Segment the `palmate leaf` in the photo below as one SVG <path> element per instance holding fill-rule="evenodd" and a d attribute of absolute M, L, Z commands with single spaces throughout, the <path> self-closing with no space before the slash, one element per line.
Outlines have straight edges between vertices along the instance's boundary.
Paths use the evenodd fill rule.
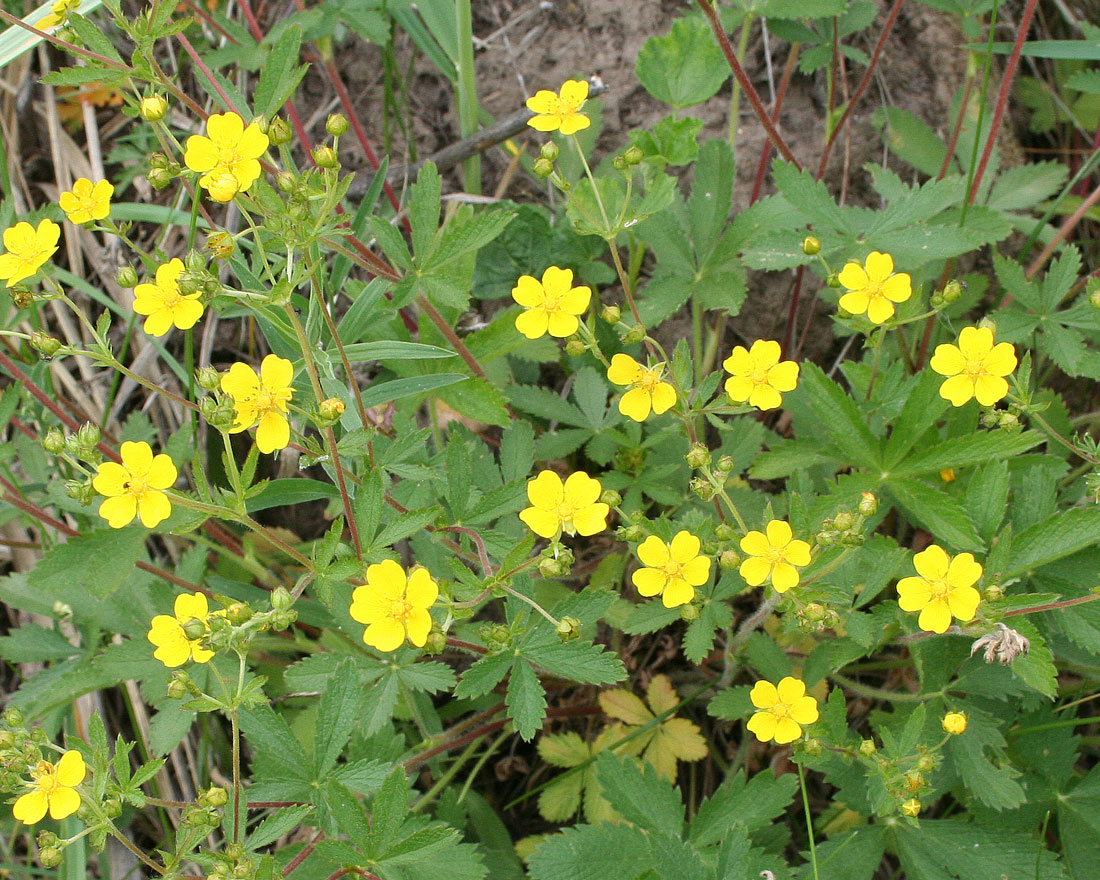
<path fill-rule="evenodd" d="M 918 828 L 898 823 L 891 826 L 889 831 L 907 880 L 970 880 L 981 877 L 1016 877 L 1031 880 L 1065 880 L 1064 870 L 1054 854 L 1047 850 L 1030 834 L 1006 830 L 1002 827 L 990 828 L 962 821 L 922 819 Z"/>
<path fill-rule="evenodd" d="M 665 832 L 679 835 L 684 821 L 684 806 L 679 790 L 660 777 L 653 766 L 644 762 L 640 766 L 635 759 L 618 756 L 611 752 L 603 752 L 596 762 L 596 775 L 604 795 L 610 805 L 621 817 L 637 827 L 656 832 Z"/>

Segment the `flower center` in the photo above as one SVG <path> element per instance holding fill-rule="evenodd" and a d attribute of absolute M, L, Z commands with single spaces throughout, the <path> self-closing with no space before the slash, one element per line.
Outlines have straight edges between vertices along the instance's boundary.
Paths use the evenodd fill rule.
<path fill-rule="evenodd" d="M 968 359 L 965 363 L 963 373 L 970 378 L 978 378 L 986 373 L 986 365 L 984 359 Z"/>
<path fill-rule="evenodd" d="M 392 618 L 403 623 L 409 620 L 414 615 L 414 609 L 412 603 L 407 599 L 403 597 L 399 599 L 392 600 L 389 613 Z"/>
<path fill-rule="evenodd" d="M 772 547 L 764 554 L 764 558 L 773 566 L 785 561 L 785 547 Z"/>
<path fill-rule="evenodd" d="M 564 117 L 571 116 L 579 110 L 580 104 L 565 99 L 558 96 L 551 105 L 551 112 L 549 115 L 560 117 Z"/>
<path fill-rule="evenodd" d="M 258 410 L 267 411 L 277 408 L 277 398 L 276 394 L 263 388 L 258 393 L 255 400 L 255 406 Z"/>
<path fill-rule="evenodd" d="M 947 601 L 953 590 L 953 585 L 941 579 L 933 581 L 928 581 L 931 601 Z"/>
<path fill-rule="evenodd" d="M 145 493 L 149 490 L 149 484 L 144 478 L 132 475 L 130 479 L 123 486 L 127 493 L 139 498 L 143 497 Z"/>
<path fill-rule="evenodd" d="M 559 520 L 563 529 L 568 531 L 573 528 L 573 520 L 577 512 L 574 504 L 568 500 L 564 500 L 553 508 L 553 513 Z"/>
<path fill-rule="evenodd" d="M 59 787 L 56 777 L 55 767 L 47 761 L 42 760 L 37 763 L 35 770 L 31 774 L 34 779 L 39 791 L 48 795 L 53 792 Z"/>
<path fill-rule="evenodd" d="M 660 382 L 660 377 L 657 369 L 644 369 L 640 371 L 638 376 L 634 383 L 635 387 L 640 388 L 652 394 L 656 387 Z"/>
<path fill-rule="evenodd" d="M 883 296 L 882 287 L 882 281 L 869 281 L 863 292 L 870 300 L 874 300 Z"/>
<path fill-rule="evenodd" d="M 759 386 L 768 384 L 770 370 L 767 368 L 759 367 L 754 369 L 753 369 L 750 375 L 750 379 L 754 385 Z"/>
<path fill-rule="evenodd" d="M 671 560 L 663 566 L 663 572 L 668 580 L 683 579 L 683 572 L 684 566 L 682 563 Z"/>
<path fill-rule="evenodd" d="M 793 708 L 789 705 L 779 700 L 772 708 L 768 710 L 776 719 L 777 721 L 781 721 L 789 719 Z"/>

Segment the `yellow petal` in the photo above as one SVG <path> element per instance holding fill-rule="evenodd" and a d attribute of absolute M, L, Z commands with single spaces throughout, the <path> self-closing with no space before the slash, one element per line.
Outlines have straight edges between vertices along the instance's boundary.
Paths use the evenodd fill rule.
<path fill-rule="evenodd" d="M 760 557 L 750 557 L 740 563 L 739 573 L 749 586 L 759 586 L 765 582 L 771 574 L 773 565 L 765 559 Z"/>
<path fill-rule="evenodd" d="M 642 568 L 635 571 L 632 575 L 632 582 L 640 595 L 647 598 L 660 594 L 666 587 L 668 579 L 664 572 L 653 568 Z"/>
<path fill-rule="evenodd" d="M 145 492 L 137 502 L 137 509 L 142 524 L 147 528 L 153 528 L 166 519 L 171 515 L 171 505 L 169 499 L 163 492 L 150 490 Z"/>
<path fill-rule="evenodd" d="M 950 560 L 947 553 L 939 546 L 934 544 L 916 554 L 913 559 L 914 568 L 922 577 L 932 580 L 941 579 L 947 576 Z"/>
<path fill-rule="evenodd" d="M 386 618 L 392 605 L 393 599 L 379 590 L 370 586 L 362 585 L 353 590 L 349 614 L 357 623 L 368 624 L 377 622 Z"/>
<path fill-rule="evenodd" d="M 538 115 L 528 120 L 527 125 L 541 132 L 550 132 L 558 130 L 560 126 L 560 121 L 556 116 L 548 115 Z M 533 99 L 528 99 L 528 107 L 530 107 Z"/>
<path fill-rule="evenodd" d="M 241 155 L 251 160 L 257 159 L 265 153 L 269 145 L 269 136 L 262 132 L 257 123 L 250 123 L 241 135 L 238 145 L 238 149 Z"/>
<path fill-rule="evenodd" d="M 281 413 L 274 411 L 268 411 L 262 416 L 256 432 L 256 440 L 258 449 L 262 453 L 268 454 L 285 448 L 290 443 L 290 428 L 288 420 Z"/>
<path fill-rule="evenodd" d="M 779 700 L 779 695 L 776 686 L 765 680 L 761 680 L 754 685 L 750 692 L 750 698 L 752 705 L 759 709 L 769 709 L 775 705 Z"/>
<path fill-rule="evenodd" d="M 20 796 L 13 806 L 13 816 L 22 823 L 28 825 L 34 825 L 45 816 L 48 808 L 48 798 L 41 790 L 36 790 Z"/>
<path fill-rule="evenodd" d="M 56 772 L 56 779 L 59 784 L 70 788 L 81 784 L 86 776 L 86 766 L 81 753 L 76 750 L 68 750 L 62 756 L 57 765 Z"/>
<path fill-rule="evenodd" d="M 210 138 L 218 144 L 235 145 L 239 143 L 244 130 L 244 121 L 237 113 L 229 112 L 220 114 L 213 114 L 207 120 L 207 132 Z"/>
<path fill-rule="evenodd" d="M 392 559 L 387 559 L 369 566 L 366 573 L 367 585 L 380 591 L 392 601 L 398 600 L 405 597 L 408 581 L 406 573 L 402 566 Z"/>
<path fill-rule="evenodd" d="M 684 581 L 691 586 L 701 586 L 708 580 L 710 575 L 711 561 L 710 557 L 698 556 L 695 559 L 691 560 L 684 565 L 681 573 Z"/>
<path fill-rule="evenodd" d="M 561 504 L 565 496 L 563 483 L 557 473 L 551 470 L 542 470 L 527 486 L 527 493 L 529 501 L 536 507 L 547 510 L 554 508 Z"/>
<path fill-rule="evenodd" d="M 137 511 L 137 502 L 133 495 L 125 494 L 106 498 L 99 507 L 98 515 L 107 520 L 110 527 L 115 528 L 122 528 L 131 523 L 136 515 Z"/>
<path fill-rule="evenodd" d="M 737 346 L 732 351 L 731 355 L 723 361 L 723 368 L 727 371 L 735 375 L 746 375 L 752 371 L 752 361 L 748 352 L 743 346 Z"/>
<path fill-rule="evenodd" d="M 870 321 L 875 324 L 883 324 L 895 314 L 895 307 L 889 300 L 884 297 L 880 296 L 871 299 L 867 307 L 867 316 Z"/>
<path fill-rule="evenodd" d="M 630 389 L 620 399 L 618 406 L 619 412 L 637 422 L 644 422 L 651 412 L 651 393 L 645 389 L 640 387 Z"/>
<path fill-rule="evenodd" d="M 209 615 L 209 605 L 206 595 L 200 592 L 191 594 L 183 593 L 176 596 L 173 605 L 173 613 L 177 622 L 185 622 L 192 619 L 197 619 L 204 622 Z"/>
<path fill-rule="evenodd" d="M 793 720 L 788 717 L 777 719 L 774 734 L 774 741 L 780 745 L 789 743 L 799 739 L 802 735 L 802 728 Z"/>
<path fill-rule="evenodd" d="M 572 335 L 577 332 L 580 323 L 578 317 L 573 314 L 568 314 L 560 310 L 556 310 L 548 314 L 547 323 L 547 331 L 550 336 L 557 338 L 565 338 Z"/>
<path fill-rule="evenodd" d="M 669 546 L 657 536 L 650 535 L 637 547 L 637 554 L 640 560 L 647 566 L 658 568 L 662 567 L 671 559 Z"/>
<path fill-rule="evenodd" d="M 255 399 L 260 389 L 259 378 L 253 369 L 247 365 L 239 362 L 233 364 L 227 373 L 222 377 L 220 385 L 222 390 L 236 401 Z"/>
<path fill-rule="evenodd" d="M 793 537 L 793 531 L 787 522 L 780 520 L 771 520 L 766 527 L 767 539 L 773 548 L 785 547 L 790 542 Z"/>
<path fill-rule="evenodd" d="M 261 383 L 267 390 L 272 392 L 290 387 L 292 383 L 294 371 L 292 362 L 273 354 L 268 354 L 261 363 L 260 376 Z"/>
<path fill-rule="evenodd" d="M 190 641 L 186 639 L 180 630 L 178 636 L 171 640 L 165 642 L 158 647 L 153 656 L 169 668 L 175 668 L 183 665 L 190 659 L 192 654 Z"/>
<path fill-rule="evenodd" d="M 545 296 L 542 285 L 537 279 L 529 275 L 523 275 L 517 281 L 516 285 L 512 290 L 513 299 L 519 304 L 527 308 L 542 305 L 545 300 Z"/>
<path fill-rule="evenodd" d="M 741 403 L 749 400 L 756 388 L 755 384 L 746 376 L 735 376 L 726 380 L 724 387 L 728 395 L 732 401 Z"/>
<path fill-rule="evenodd" d="M 423 647 L 432 628 L 432 617 L 427 609 L 421 608 L 415 610 L 411 617 L 406 621 L 407 637 L 411 644 L 417 647 Z"/>
<path fill-rule="evenodd" d="M 866 293 L 861 290 L 850 292 L 841 296 L 839 303 L 839 307 L 854 315 L 862 314 L 866 312 L 870 303 L 870 299 Z"/>
<path fill-rule="evenodd" d="M 571 135 L 577 132 L 588 128 L 591 124 L 589 117 L 579 113 L 574 113 L 564 117 L 560 120 L 559 129 L 563 135 Z"/>
<path fill-rule="evenodd" d="M 952 591 L 947 600 L 950 612 L 955 617 L 964 622 L 971 621 L 981 600 L 981 595 L 972 587 L 961 587 Z"/>
<path fill-rule="evenodd" d="M 882 283 L 881 290 L 883 296 L 887 299 L 895 303 L 907 301 L 912 296 L 911 277 L 906 273 L 900 273 L 889 278 Z"/>
<path fill-rule="evenodd" d="M 560 518 L 548 511 L 534 507 L 523 509 L 518 516 L 535 534 L 545 538 L 554 538 L 561 526 Z"/>
<path fill-rule="evenodd" d="M 580 106 L 587 100 L 589 93 L 589 83 L 585 80 L 567 80 L 561 85 L 560 94 L 562 100 L 579 109 Z"/>
<path fill-rule="evenodd" d="M 959 346 L 965 358 L 972 360 L 978 360 L 982 359 L 992 350 L 994 337 L 991 329 L 987 327 L 966 327 L 960 332 L 959 341 Z"/>
<path fill-rule="evenodd" d="M 173 313 L 167 309 L 160 307 L 152 309 L 148 312 L 142 312 L 138 307 L 139 302 L 135 300 L 134 311 L 139 314 L 149 314 L 143 324 L 143 331 L 151 336 L 158 337 L 165 335 L 174 326 Z"/>
<path fill-rule="evenodd" d="M 770 712 L 762 711 L 754 714 L 747 722 L 746 727 L 749 731 L 753 733 L 760 742 L 768 742 L 772 740 L 775 734 L 776 726 L 776 718 Z"/>
<path fill-rule="evenodd" d="M 971 553 L 965 552 L 957 555 L 951 561 L 946 576 L 947 581 L 954 587 L 971 587 L 980 579 L 983 573 L 983 566 L 976 561 Z"/>
<path fill-rule="evenodd" d="M 177 470 L 168 454 L 160 453 L 153 458 L 145 478 L 154 489 L 167 489 L 173 486 L 178 476 Z"/>
<path fill-rule="evenodd" d="M 952 344 L 941 344 L 936 347 L 935 352 L 929 362 L 931 369 L 942 376 L 954 376 L 962 372 L 966 366 L 965 360 L 959 348 Z"/>
<path fill-rule="evenodd" d="M 153 455 L 151 447 L 144 441 L 126 441 L 121 444 L 119 452 L 124 467 L 128 469 L 132 475 L 138 475 L 143 476 L 148 473 L 153 461 Z"/>
<path fill-rule="evenodd" d="M 787 392 L 796 390 L 799 373 L 799 364 L 793 361 L 784 361 L 770 369 L 767 382 L 778 391 Z"/>
<path fill-rule="evenodd" d="M 799 574 L 793 566 L 785 562 L 779 562 L 774 565 L 771 577 L 771 582 L 774 589 L 779 593 L 783 593 L 798 585 L 800 578 Z"/>
<path fill-rule="evenodd" d="M 594 504 L 602 493 L 602 487 L 599 480 L 592 478 L 582 471 L 578 471 L 569 475 L 566 479 L 563 486 L 563 496 L 577 507 Z"/>
<path fill-rule="evenodd" d="M 573 288 L 562 296 L 559 305 L 560 310 L 571 314 L 580 315 L 588 308 L 592 295 L 591 288 L 587 286 L 579 286 Z"/>
<path fill-rule="evenodd" d="M 985 360 L 985 367 L 987 372 L 996 376 L 1006 376 L 1010 374 L 1016 369 L 1018 362 L 1013 346 L 1009 343 L 1003 342 L 994 346 Z"/>
<path fill-rule="evenodd" d="M 785 553 L 785 557 L 786 561 L 795 566 L 804 566 L 809 564 L 811 560 L 810 550 L 810 546 L 807 542 L 795 539 L 790 541 L 786 546 Z"/>
<path fill-rule="evenodd" d="M 861 291 L 867 286 L 869 281 L 867 273 L 859 263 L 851 261 L 843 267 L 838 276 L 838 280 L 842 286 L 851 291 Z M 850 311 L 853 311 L 846 306 L 842 306 Z"/>
<path fill-rule="evenodd" d="M 974 396 L 975 382 L 967 376 L 960 374 L 947 379 L 942 383 L 939 392 L 940 396 L 950 401 L 953 406 L 959 407 L 964 405 Z"/>
<path fill-rule="evenodd" d="M 675 390 L 671 384 L 663 382 L 659 382 L 654 388 L 652 394 L 652 409 L 655 414 L 662 414 L 670 409 L 676 404 L 677 398 Z"/>
<path fill-rule="evenodd" d="M 698 556 L 701 548 L 701 542 L 699 538 L 685 530 L 680 530 L 673 538 L 669 545 L 669 554 L 672 560 L 682 563 L 689 562 Z"/>
<path fill-rule="evenodd" d="M 894 272 L 894 261 L 890 255 L 876 251 L 872 251 L 867 257 L 865 262 L 866 274 L 872 281 L 881 282 L 888 278 Z"/>
<path fill-rule="evenodd" d="M 919 577 L 907 577 L 900 579 L 896 587 L 899 597 L 899 605 L 903 611 L 911 612 L 922 610 L 931 600 L 931 591 L 929 582 Z"/>
<path fill-rule="evenodd" d="M 436 601 L 439 595 L 438 585 L 427 570 L 422 567 L 413 571 L 409 576 L 405 594 L 406 599 L 415 607 L 425 609 L 431 607 Z"/>
<path fill-rule="evenodd" d="M 805 696 L 805 684 L 800 680 L 790 676 L 786 676 L 777 684 L 777 692 L 778 700 L 789 705 Z"/>
<path fill-rule="evenodd" d="M 983 406 L 990 406 L 1002 399 L 1008 394 L 1009 387 L 1006 379 L 999 376 L 983 375 L 975 378 L 973 385 L 975 399 Z"/>
<path fill-rule="evenodd" d="M 803 696 L 791 704 L 791 712 L 790 717 L 799 724 L 804 725 L 808 725 L 816 722 L 819 718 L 819 713 L 817 700 L 809 696 Z"/>
<path fill-rule="evenodd" d="M 559 97 L 555 92 L 543 89 L 536 92 L 536 94 L 526 100 L 526 106 L 533 112 L 539 114 L 549 114 L 555 111 L 559 103 Z"/>
<path fill-rule="evenodd" d="M 92 480 L 93 488 L 100 494 L 107 496 L 118 496 L 126 493 L 125 485 L 131 478 L 130 472 L 124 467 L 117 463 L 108 461 L 99 464 L 96 477 Z"/>
<path fill-rule="evenodd" d="M 590 536 L 603 531 L 606 527 L 606 519 L 610 509 L 606 503 L 594 503 L 579 511 L 574 515 L 573 524 L 577 533 L 583 536 Z"/>
<path fill-rule="evenodd" d="M 753 389 L 748 398 L 748 403 L 753 406 L 763 411 L 765 411 L 777 408 L 782 404 L 782 397 L 775 389 L 768 385 L 757 385 Z"/>
<path fill-rule="evenodd" d="M 629 355 L 618 353 L 613 356 L 607 372 L 608 380 L 617 385 L 632 385 L 638 378 L 641 368 L 637 361 Z"/>
<path fill-rule="evenodd" d="M 767 369 L 777 364 L 781 356 L 781 348 L 779 343 L 775 341 L 759 339 L 752 344 L 749 354 L 754 369 Z"/>
<path fill-rule="evenodd" d="M 923 630 L 940 634 L 946 631 L 951 624 L 952 616 L 946 602 L 942 600 L 934 600 L 925 607 L 921 612 L 918 619 L 918 624 Z"/>
<path fill-rule="evenodd" d="M 692 601 L 696 592 L 693 586 L 683 579 L 678 578 L 671 581 L 662 594 L 662 603 L 665 608 L 672 608 L 682 606 Z"/>
<path fill-rule="evenodd" d="M 545 310 L 540 307 L 529 309 L 516 316 L 515 323 L 516 330 L 529 339 L 536 339 L 541 337 L 548 331 L 549 319 Z"/>
<path fill-rule="evenodd" d="M 218 153 L 213 143 L 209 138 L 198 135 L 193 135 L 187 139 L 185 150 L 184 159 L 185 166 L 194 172 L 207 172 L 214 168 L 218 160 Z"/>
<path fill-rule="evenodd" d="M 768 553 L 773 548 L 765 534 L 759 531 L 753 530 L 747 533 L 739 542 L 740 548 L 743 552 L 752 556 L 760 556 Z"/>
<path fill-rule="evenodd" d="M 366 644 L 384 652 L 392 652 L 401 646 L 405 639 L 406 632 L 403 625 L 392 618 L 387 618 L 380 621 L 370 624 L 364 632 L 363 639 Z"/>

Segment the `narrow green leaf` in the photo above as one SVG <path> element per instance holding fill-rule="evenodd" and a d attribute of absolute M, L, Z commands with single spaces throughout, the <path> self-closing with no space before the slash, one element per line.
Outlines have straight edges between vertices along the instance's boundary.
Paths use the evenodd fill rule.
<path fill-rule="evenodd" d="M 803 363 L 797 393 L 802 393 L 820 421 L 823 428 L 838 450 L 855 465 L 867 468 L 878 469 L 880 460 L 880 443 L 867 426 L 867 421 L 852 398 L 848 395 L 816 365 L 808 361 Z"/>
<path fill-rule="evenodd" d="M 369 361 L 436 359 L 457 357 L 454 352 L 433 345 L 393 340 L 349 344 L 345 346 L 345 353 L 349 362 L 354 363 Z"/>
<path fill-rule="evenodd" d="M 1019 576 L 1077 552 L 1100 542 L 1100 510 L 1093 508 L 1076 508 L 1064 511 L 1022 531 L 1014 538 L 1010 561 L 1002 577 L 1007 578 Z"/>
<path fill-rule="evenodd" d="M 512 668 L 506 695 L 506 703 L 509 715 L 517 732 L 523 740 L 530 741 L 541 727 L 546 708 L 545 692 L 532 666 L 522 658 L 517 658 Z"/>
<path fill-rule="evenodd" d="M 432 391 L 467 380 L 467 375 L 444 373 L 404 378 L 373 384 L 362 392 L 363 406 L 368 408 L 418 394 Z"/>
<path fill-rule="evenodd" d="M 278 111 L 294 92 L 308 69 L 306 65 L 298 65 L 302 36 L 302 30 L 297 24 L 291 24 L 284 28 L 278 39 L 271 48 L 265 63 L 261 69 L 254 98 L 255 113 L 270 118 Z"/>
<path fill-rule="evenodd" d="M 1040 432 L 1028 430 L 1017 434 L 1009 434 L 1001 431 L 971 434 L 966 436 L 951 438 L 937 445 L 917 451 L 890 469 L 890 479 L 938 472 L 950 468 L 963 468 L 999 459 L 1010 459 L 1044 442 L 1046 438 Z"/>

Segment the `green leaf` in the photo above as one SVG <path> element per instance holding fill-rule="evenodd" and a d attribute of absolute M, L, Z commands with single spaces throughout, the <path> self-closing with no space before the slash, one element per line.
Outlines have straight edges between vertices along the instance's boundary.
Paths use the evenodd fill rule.
<path fill-rule="evenodd" d="M 896 503 L 911 520 L 933 534 L 941 541 L 961 550 L 982 551 L 985 545 L 966 512 L 954 498 L 946 492 L 912 478 L 890 478 L 884 485 Z"/>
<path fill-rule="evenodd" d="M 895 466 L 921 439 L 930 427 L 936 423 L 950 403 L 938 394 L 943 378 L 930 370 L 922 370 L 905 397 L 905 402 L 900 413 L 894 422 L 883 453 L 884 468 L 892 472 Z"/>
<path fill-rule="evenodd" d="M 991 541 L 1002 521 L 1006 510 L 1010 487 L 1009 467 L 1007 461 L 992 461 L 975 472 L 966 487 L 965 506 L 979 533 L 987 543 Z"/>
<path fill-rule="evenodd" d="M 261 762 L 267 767 L 279 770 L 279 775 L 292 780 L 308 781 L 311 763 L 286 722 L 267 705 L 261 705 L 250 709 L 241 709 L 239 714 L 241 730 L 249 744 L 254 763 Z"/>
<path fill-rule="evenodd" d="M 908 163 L 923 174 L 933 177 L 938 176 L 946 154 L 946 146 L 927 123 L 905 110 L 895 107 L 884 107 L 876 111 L 873 118 L 876 127 L 888 134 L 887 142 L 891 151 L 903 161 Z"/>
<path fill-rule="evenodd" d="M 507 484 L 526 479 L 533 467 L 534 453 L 534 429 L 530 422 L 518 418 L 501 434 L 500 465 L 503 482 Z"/>
<path fill-rule="evenodd" d="M 1056 799 L 1059 831 L 1066 859 L 1074 880 L 1091 880 L 1095 875 L 1097 865 L 1100 860 L 1100 766 L 1096 766 L 1067 794 L 1061 795 Z"/>
<path fill-rule="evenodd" d="M 373 384 L 362 392 L 362 406 L 369 408 L 415 395 L 432 391 L 467 380 L 467 376 L 460 374 L 443 373 L 404 378 Z"/>
<path fill-rule="evenodd" d="M 10 663 L 40 662 L 64 659 L 79 653 L 80 649 L 74 646 L 58 631 L 45 628 L 36 624 L 26 623 L 11 630 L 9 635 L 0 638 L 0 657 Z"/>
<path fill-rule="evenodd" d="M 636 878 L 654 865 L 648 836 L 639 829 L 624 825 L 601 824 L 597 826 L 582 825 L 544 839 L 529 859 L 528 865 L 532 880 L 609 880 L 613 878 Z"/>
<path fill-rule="evenodd" d="M 442 401 L 463 415 L 476 421 L 503 427 L 510 425 L 513 420 L 504 397 L 495 385 L 480 377 L 472 377 L 461 383 L 441 391 L 438 396 Z"/>
<path fill-rule="evenodd" d="M 838 205 L 823 182 L 815 179 L 811 173 L 783 160 L 777 159 L 772 164 L 773 177 L 777 188 L 784 198 L 800 212 L 809 218 L 814 224 L 823 228 L 849 234 L 854 233 L 843 208 Z"/>
<path fill-rule="evenodd" d="M 743 771 L 728 777 L 709 799 L 701 804 L 691 824 L 690 839 L 699 848 L 721 841 L 731 826 L 740 824 L 747 831 L 752 832 L 766 827 L 789 807 L 798 785 L 797 774 L 787 774 L 777 777 L 769 769 L 755 774 L 747 784 Z"/>
<path fill-rule="evenodd" d="M 1030 880 L 1064 880 L 1064 874 L 1055 856 L 1030 834 L 1001 827 L 988 828 L 966 821 L 922 819 L 917 827 L 898 822 L 889 827 L 902 868 L 903 875 L 909 880 L 968 880 L 1006 877 Z"/>
<path fill-rule="evenodd" d="M 466 255 L 477 251 L 499 236 L 515 217 L 514 213 L 497 209 L 471 215 L 467 218 L 454 217 L 444 228 L 442 238 L 424 269 L 445 265 Z"/>
<path fill-rule="evenodd" d="M 668 36 L 649 38 L 638 54 L 635 67 L 636 76 L 649 93 L 659 100 L 680 109 L 698 104 L 714 96 L 730 76 L 730 69 L 707 24 L 698 16 L 689 16 L 675 22 Z"/>
<path fill-rule="evenodd" d="M 580 682 L 595 684 L 607 684 L 620 681 L 626 677 L 625 668 L 619 658 L 599 645 L 578 640 L 565 642 L 558 641 L 537 647 L 524 648 L 523 656 L 556 676 Z"/>
<path fill-rule="evenodd" d="M 272 508 L 305 503 L 317 500 L 339 497 L 339 491 L 335 485 L 308 478 L 292 478 L 290 479 L 278 479 L 267 482 L 260 493 L 248 499 L 247 510 L 251 513 Z"/>
<path fill-rule="evenodd" d="M 1011 664 L 1012 671 L 1030 687 L 1052 699 L 1057 697 L 1058 693 L 1057 671 L 1052 652 L 1046 641 L 1034 624 L 1020 617 L 1016 617 L 1011 622 L 1012 627 L 1029 640 L 1031 646 L 1027 652 L 1016 657 Z"/>
<path fill-rule="evenodd" d="M 439 224 L 441 200 L 441 179 L 434 163 L 428 160 L 419 171 L 416 183 L 411 186 L 408 213 L 412 231 L 412 239 L 413 249 L 418 265 L 422 268 L 428 264 Z"/>
<path fill-rule="evenodd" d="M 258 824 L 248 836 L 245 841 L 245 846 L 250 852 L 270 844 L 302 825 L 305 819 L 312 811 L 312 805 L 301 805 L 282 808 L 278 809 Z"/>
<path fill-rule="evenodd" d="M 530 741 L 541 727 L 546 708 L 545 692 L 532 666 L 523 659 L 518 657 L 512 668 L 506 695 L 506 703 L 509 715 L 517 732 L 523 740 Z"/>
<path fill-rule="evenodd" d="M 454 691 L 454 698 L 459 699 L 473 698 L 486 694 L 505 678 L 515 658 L 507 653 L 485 655 L 464 672 L 460 681 Z"/>
<path fill-rule="evenodd" d="M 399 515 L 396 520 L 385 527 L 371 542 L 371 549 L 388 548 L 400 541 L 423 530 L 426 526 L 434 522 L 439 514 L 439 508 L 433 507 L 420 510 L 415 510 Z"/>
<path fill-rule="evenodd" d="M 302 38 L 302 30 L 298 25 L 293 24 L 284 28 L 278 39 L 272 47 L 261 69 L 254 98 L 254 112 L 270 119 L 293 94 L 308 69 L 306 65 L 297 65 Z"/>
<path fill-rule="evenodd" d="M 1002 431 L 991 431 L 983 433 L 973 433 L 966 436 L 951 438 L 937 445 L 922 449 L 906 458 L 891 468 L 890 478 L 938 472 L 950 468 L 962 468 L 998 459 L 1010 459 L 1044 442 L 1046 438 L 1039 431 L 1025 431 L 1018 434 L 1009 434 Z"/>
<path fill-rule="evenodd" d="M 1006 579 L 1019 576 L 1077 552 L 1100 542 L 1100 510 L 1093 508 L 1074 508 L 1062 512 L 1021 532 L 1014 538 L 1010 562 L 1002 576 Z"/>
<path fill-rule="evenodd" d="M 349 362 L 354 363 L 375 360 L 383 361 L 390 360 L 408 360 L 450 358 L 457 356 L 454 352 L 432 345 L 394 340 L 380 341 L 350 344 L 345 346 L 345 353 Z"/>
<path fill-rule="evenodd" d="M 28 575 L 28 586 L 45 594 L 58 592 L 63 588 L 82 588 L 98 599 L 105 599 L 127 580 L 141 555 L 150 532 L 143 527 L 136 525 L 120 529 L 101 529 L 71 538 L 47 551 Z"/>
<path fill-rule="evenodd" d="M 680 835 L 684 820 L 684 807 L 679 790 L 658 776 L 656 769 L 647 762 L 641 762 L 629 757 L 621 757 L 605 750 L 596 761 L 596 774 L 604 797 L 621 817 L 637 827 L 645 830 Z"/>
<path fill-rule="evenodd" d="M 997 719 L 971 706 L 966 706 L 967 726 L 964 735 L 952 736 L 948 742 L 948 752 L 964 784 L 974 797 L 987 806 L 998 811 L 1014 809 L 1027 801 L 1027 794 L 1016 780 L 1021 775 L 1004 756 L 1005 739 L 1000 731 Z M 987 748 L 992 754 L 987 756 Z"/>
<path fill-rule="evenodd" d="M 824 430 L 844 459 L 858 466 L 877 469 L 880 461 L 880 443 L 867 426 L 867 421 L 853 400 L 815 364 L 807 361 L 802 364 L 799 386 L 795 393 L 803 394 Z"/>
<path fill-rule="evenodd" d="M 324 779 L 327 773 L 335 764 L 356 725 L 363 703 L 358 671 L 354 660 L 347 658 L 340 662 L 327 680 L 325 689 L 319 702 L 316 727 L 313 771 L 315 779 Z"/>

